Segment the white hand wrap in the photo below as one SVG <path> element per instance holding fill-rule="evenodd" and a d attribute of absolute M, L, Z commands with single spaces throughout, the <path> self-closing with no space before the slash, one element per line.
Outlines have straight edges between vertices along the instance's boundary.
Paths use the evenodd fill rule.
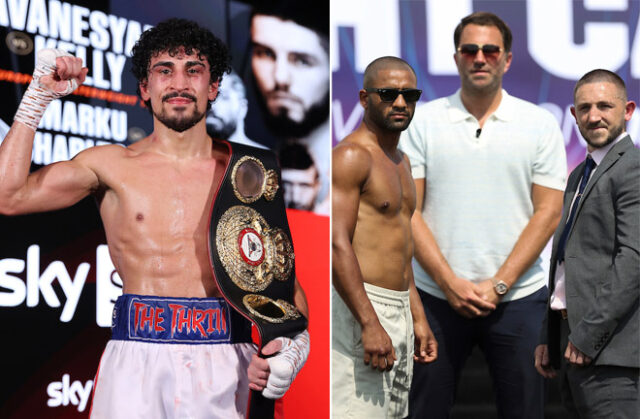
<path fill-rule="evenodd" d="M 71 54 L 60 50 L 48 49 L 43 49 L 37 52 L 36 64 L 33 75 L 33 79 L 23 97 L 19 107 L 15 115 L 14 120 L 24 124 L 35 131 L 47 107 L 52 100 L 65 96 L 74 91 L 78 86 L 76 79 L 68 80 L 68 87 L 62 92 L 53 91 L 39 84 L 39 80 L 42 76 L 55 74 L 56 68 L 56 58 L 62 56 L 71 56 Z"/>
<path fill-rule="evenodd" d="M 275 340 L 282 340 L 282 348 L 277 355 L 267 359 L 269 364 L 270 372 L 267 384 L 262 393 L 264 397 L 271 399 L 277 399 L 282 397 L 289 388 L 294 379 L 306 361 L 310 350 L 309 332 L 307 330 L 297 335 L 293 340 L 285 337 L 280 337 Z"/>

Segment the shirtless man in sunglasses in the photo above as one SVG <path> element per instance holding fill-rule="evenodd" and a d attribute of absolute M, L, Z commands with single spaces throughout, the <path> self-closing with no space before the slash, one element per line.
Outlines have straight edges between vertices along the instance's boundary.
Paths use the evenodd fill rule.
<path fill-rule="evenodd" d="M 334 148 L 332 173 L 333 279 L 334 290 L 332 298 L 333 329 L 332 350 L 333 416 L 341 417 L 404 418 L 408 413 L 408 395 L 414 361 L 425 363 L 436 360 L 437 345 L 425 316 L 413 279 L 411 264 L 413 245 L 410 220 L 415 208 L 415 189 L 406 155 L 397 149 L 400 133 L 408 127 L 421 92 L 416 88 L 416 74 L 405 61 L 394 57 L 382 57 L 373 61 L 364 71 L 364 87 L 358 94 L 365 116 L 360 126 Z"/>
<path fill-rule="evenodd" d="M 428 319 L 439 345 L 439 361 L 428 365 L 415 364 L 410 399 L 410 417 L 448 418 L 453 404 L 458 378 L 466 360 L 475 345 L 479 345 L 488 361 L 497 400 L 498 418 L 543 418 L 543 383 L 534 368 L 534 356 L 547 299 L 546 278 L 539 255 L 559 222 L 567 169 L 562 135 L 554 116 L 539 107 L 509 95 L 502 88 L 502 79 L 512 63 L 512 32 L 499 17 L 491 13 L 477 12 L 462 19 L 454 33 L 454 57 L 462 87 L 451 96 L 435 100 L 417 108 L 415 121 L 401 137 L 400 146 L 410 159 L 417 195 L 417 209 L 412 220 L 415 244 L 414 272 L 416 285 Z"/>

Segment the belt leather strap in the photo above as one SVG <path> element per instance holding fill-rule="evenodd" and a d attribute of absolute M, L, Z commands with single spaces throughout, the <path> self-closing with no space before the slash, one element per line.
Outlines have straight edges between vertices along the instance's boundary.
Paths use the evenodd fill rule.
<path fill-rule="evenodd" d="M 215 280 L 223 296 L 231 306 L 255 325 L 260 336 L 260 347 L 279 336 L 293 337 L 307 328 L 307 319 L 297 311 L 293 300 L 295 281 L 295 261 L 282 190 L 280 186 L 280 171 L 275 156 L 271 151 L 229 142 L 224 142 L 229 148 L 230 156 L 223 178 L 211 205 L 209 231 L 209 247 L 210 261 Z M 260 392 L 252 391 L 248 415 L 250 419 L 273 418 L 273 401 L 263 398 Z"/>

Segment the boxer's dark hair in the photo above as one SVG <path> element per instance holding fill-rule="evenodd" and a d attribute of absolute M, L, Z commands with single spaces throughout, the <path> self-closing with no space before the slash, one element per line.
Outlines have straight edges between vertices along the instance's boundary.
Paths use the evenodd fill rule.
<path fill-rule="evenodd" d="M 251 21 L 255 15 L 275 16 L 283 20 L 290 20 L 299 25 L 307 28 L 315 32 L 319 36 L 328 42 L 330 22 L 330 8 L 328 2 L 321 0 L 309 0 L 305 1 L 295 0 L 242 0 L 252 5 Z"/>
<path fill-rule="evenodd" d="M 167 51 L 171 56 L 177 55 L 183 48 L 185 53 L 189 55 L 197 52 L 200 59 L 206 58 L 210 66 L 211 83 L 221 80 L 223 73 L 231 71 L 229 52 L 225 44 L 207 29 L 200 26 L 195 22 L 184 19 L 173 18 L 159 23 L 158 25 L 143 32 L 136 44 L 132 49 L 132 71 L 139 83 L 146 81 L 148 76 L 149 66 L 152 57 Z M 150 104 L 147 100 L 146 105 L 150 110 Z M 139 96 L 141 92 L 138 86 L 137 91 Z"/>

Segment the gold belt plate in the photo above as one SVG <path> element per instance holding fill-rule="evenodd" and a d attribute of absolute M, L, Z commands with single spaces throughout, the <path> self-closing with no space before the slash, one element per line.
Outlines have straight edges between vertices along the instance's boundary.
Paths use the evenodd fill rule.
<path fill-rule="evenodd" d="M 216 244 L 219 257 L 226 272 L 235 285 L 245 291 L 259 292 L 267 288 L 273 280 L 286 281 L 292 272 L 295 257 L 290 239 L 284 231 L 278 227 L 271 228 L 263 217 L 255 210 L 246 206 L 238 205 L 230 208 L 222 215 L 216 229 Z"/>
<path fill-rule="evenodd" d="M 282 299 L 274 300 L 266 296 L 255 294 L 248 294 L 243 297 L 243 303 L 250 313 L 257 317 L 272 323 L 282 323 L 287 320 L 300 318 L 300 314 L 296 307 Z"/>
<path fill-rule="evenodd" d="M 237 161 L 232 170 L 231 179 L 233 190 L 236 197 L 242 202 L 246 204 L 254 202 L 264 196 L 266 200 L 270 201 L 274 199 L 279 186 L 276 172 L 273 170 L 266 170 L 262 162 L 258 159 L 252 156 L 243 156 Z"/>

